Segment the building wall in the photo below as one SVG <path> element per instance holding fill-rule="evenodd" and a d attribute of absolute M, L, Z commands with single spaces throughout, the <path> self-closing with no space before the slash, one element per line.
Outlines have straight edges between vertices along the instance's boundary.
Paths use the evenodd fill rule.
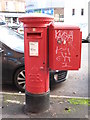
<path fill-rule="evenodd" d="M 88 22 L 88 18 L 87 20 L 88 16 L 88 0 L 74 0 L 76 1 L 70 0 L 65 0 L 65 3 L 64 16 L 65 14 L 64 19 L 65 17 L 65 22 L 69 22 L 76 23 L 80 22 L 81 23 Z M 72 9 L 75 9 L 75 15 L 72 15 Z M 81 9 L 84 9 L 84 15 L 81 15 Z"/>
<path fill-rule="evenodd" d="M 3 12 L 25 12 L 25 0 L 0 0 L 0 11 Z"/>
<path fill-rule="evenodd" d="M 1 10 L 1 0 L 0 2 L 0 12 Z"/>
<path fill-rule="evenodd" d="M 53 8 L 57 8 L 64 7 L 64 0 L 25 0 L 26 2 L 26 12 L 27 10 L 40 9 L 44 9 Z"/>
<path fill-rule="evenodd" d="M 90 0 L 88 3 L 88 34 L 90 34 Z"/>
<path fill-rule="evenodd" d="M 18 17 L 23 16 L 21 15 L 25 14 L 25 0 L 0 0 L 0 18 L 2 18 L 7 24 L 10 23 L 19 23 Z"/>
<path fill-rule="evenodd" d="M 74 0 L 76 1 L 70 0 L 65 0 L 64 16 L 64 22 L 70 24 L 77 25 L 81 28 L 83 39 L 87 39 L 86 38 L 88 34 L 88 0 Z M 72 15 L 72 9 L 75 9 L 75 15 Z M 84 11 L 84 13 L 85 14 L 81 15 L 81 9 L 85 10 Z"/>

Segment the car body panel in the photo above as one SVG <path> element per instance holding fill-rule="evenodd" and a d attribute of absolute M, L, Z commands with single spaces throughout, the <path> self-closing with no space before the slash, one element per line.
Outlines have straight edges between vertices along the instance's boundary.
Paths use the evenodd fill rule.
<path fill-rule="evenodd" d="M 13 77 L 16 70 L 22 66 L 24 66 L 24 52 L 23 48 L 24 50 L 24 44 L 23 46 L 24 42 L 23 43 L 24 39 L 20 38 L 19 36 L 15 34 L 15 32 L 11 30 L 4 26 L 1 27 L 0 25 L 0 28 L 2 28 L 0 32 L 1 32 L 0 36 L 0 49 L 3 50 L 0 54 L 0 59 L 3 59 L 1 60 L 2 64 L 2 83 L 12 83 L 13 81 Z M 4 33 L 1 33 L 5 31 L 6 34 L 5 35 L 4 37 Z M 10 36 L 11 38 L 15 38 L 14 40 L 12 40 L 14 39 L 10 40 Z M 21 47 L 17 47 L 20 46 L 20 42 L 21 43 Z M 16 39 L 17 40 L 16 42 L 18 43 L 15 43 L 15 41 Z M 11 32 L 13 33 L 8 33 Z M 13 45 L 14 44 L 16 45 Z"/>
<path fill-rule="evenodd" d="M 2 54 L 2 81 L 3 79 L 2 83 L 12 83 L 13 82 L 13 78 L 15 71 L 21 67 L 22 66 L 24 66 L 24 54 L 22 53 L 17 52 L 7 47 L 6 45 L 2 44 L 2 49 L 4 49 L 3 53 Z"/>

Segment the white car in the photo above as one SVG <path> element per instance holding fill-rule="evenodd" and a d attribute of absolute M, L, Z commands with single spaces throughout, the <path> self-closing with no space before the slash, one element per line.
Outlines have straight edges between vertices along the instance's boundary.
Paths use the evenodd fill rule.
<path fill-rule="evenodd" d="M 13 29 L 16 30 L 18 29 L 20 25 L 16 23 L 7 23 L 7 25 L 8 27 Z"/>

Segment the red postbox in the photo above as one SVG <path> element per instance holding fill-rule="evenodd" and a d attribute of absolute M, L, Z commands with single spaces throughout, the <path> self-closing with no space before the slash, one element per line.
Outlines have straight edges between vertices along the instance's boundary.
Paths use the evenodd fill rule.
<path fill-rule="evenodd" d="M 49 30 L 49 68 L 53 70 L 78 70 L 80 68 L 81 56 L 81 47 L 82 37 L 82 33 L 80 32 L 80 28 L 75 26 L 70 26 L 62 25 L 58 23 L 54 23 L 50 25 Z"/>
<path fill-rule="evenodd" d="M 30 16 L 19 18 L 20 21 L 24 23 L 24 42 L 25 52 L 24 50 L 25 56 L 25 67 L 26 87 L 26 105 L 25 107 L 27 111 L 34 112 L 39 112 L 45 110 L 47 110 L 49 107 L 49 93 L 50 95 L 49 88 L 49 68 L 52 70 L 77 70 L 80 68 L 81 56 L 81 50 L 82 34 L 79 27 L 71 26 L 64 26 L 54 23 L 54 21 L 52 17 L 45 15 L 37 15 L 31 14 Z"/>
<path fill-rule="evenodd" d="M 41 111 L 46 110 L 49 108 L 49 76 L 48 59 L 48 46 L 47 33 L 47 29 L 49 25 L 53 20 L 53 17 L 48 16 L 44 15 L 34 15 L 34 14 L 27 17 L 23 17 L 19 19 L 20 21 L 24 23 L 24 36 L 25 58 L 25 68 L 26 86 L 26 110 L 33 112 L 37 112 Z"/>

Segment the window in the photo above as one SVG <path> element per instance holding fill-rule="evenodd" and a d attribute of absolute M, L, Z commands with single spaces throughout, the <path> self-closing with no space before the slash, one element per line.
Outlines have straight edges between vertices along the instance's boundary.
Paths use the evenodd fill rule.
<path fill-rule="evenodd" d="M 8 10 L 8 2 L 6 0 L 5 6 L 5 10 Z"/>
<path fill-rule="evenodd" d="M 15 6 L 13 1 L 6 1 L 5 6 L 5 10 L 8 11 L 15 11 Z"/>
<path fill-rule="evenodd" d="M 84 15 L 84 9 L 81 9 L 81 15 Z"/>
<path fill-rule="evenodd" d="M 75 15 L 75 9 L 72 9 L 72 15 Z"/>

